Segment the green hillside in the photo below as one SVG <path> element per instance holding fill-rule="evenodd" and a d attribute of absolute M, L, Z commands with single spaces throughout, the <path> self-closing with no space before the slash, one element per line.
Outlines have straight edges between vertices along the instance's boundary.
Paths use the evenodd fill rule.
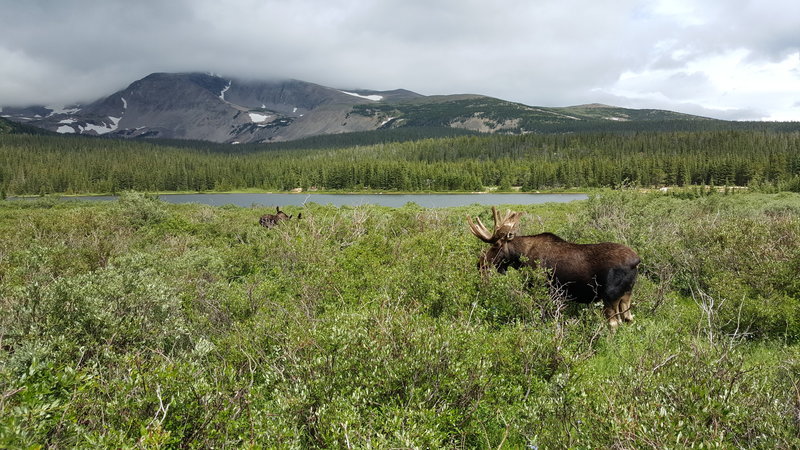
<path fill-rule="evenodd" d="M 20 134 L 43 135 L 54 135 L 55 133 L 36 127 L 12 121 L 2 117 L 0 117 L 0 135 L 5 134 Z"/>
<path fill-rule="evenodd" d="M 674 120 L 697 121 L 718 121 L 713 119 L 665 110 L 647 109 L 633 109 L 623 108 L 599 104 L 588 104 L 568 107 L 554 108 L 546 108 L 547 110 L 583 120 L 622 121 L 622 122 L 633 121 L 669 121 Z"/>
<path fill-rule="evenodd" d="M 15 129 L 16 125 L 15 123 L 7 120 L 7 119 L 0 117 L 0 134 L 7 134 L 11 133 Z"/>
<path fill-rule="evenodd" d="M 553 132 L 578 131 L 606 126 L 611 129 L 618 128 L 617 122 L 649 122 L 640 126 L 652 128 L 656 122 L 714 122 L 710 119 L 660 110 L 635 110 L 597 105 L 589 105 L 564 108 L 533 107 L 489 97 L 477 96 L 452 96 L 450 97 L 431 97 L 401 104 L 367 104 L 353 106 L 354 113 L 369 116 L 380 114 L 392 118 L 384 127 L 462 127 L 477 126 L 476 122 L 483 122 L 485 132 L 519 133 L 534 132 Z"/>
<path fill-rule="evenodd" d="M 461 95 L 452 96 L 428 97 L 401 104 L 378 103 L 353 106 L 353 113 L 369 117 L 378 116 L 388 118 L 383 128 L 414 127 L 453 127 L 470 129 L 487 133 L 517 134 L 536 133 L 626 132 L 738 130 L 766 129 L 789 131 L 800 131 L 800 122 L 777 123 L 724 121 L 663 110 L 645 109 L 629 109 L 596 104 L 567 107 L 535 107 L 484 96 Z"/>

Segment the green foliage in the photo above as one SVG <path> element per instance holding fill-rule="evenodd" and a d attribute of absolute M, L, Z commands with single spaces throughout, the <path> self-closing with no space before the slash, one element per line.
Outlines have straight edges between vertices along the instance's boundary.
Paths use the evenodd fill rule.
<path fill-rule="evenodd" d="M 162 202 L 159 201 L 157 195 L 151 195 L 132 192 L 126 192 L 121 194 L 116 205 L 118 209 L 116 212 L 120 218 L 128 222 L 135 227 L 139 227 L 147 225 L 153 225 L 165 220 L 167 216 L 167 212 Z"/>
<path fill-rule="evenodd" d="M 643 259 L 634 298 L 635 322 L 610 332 L 597 305 L 566 305 L 548 289 L 544 272 L 533 270 L 480 274 L 475 263 L 484 245 L 468 232 L 465 215 L 486 217 L 486 208 L 475 206 L 446 209 L 320 206 L 312 204 L 286 212 L 304 215 L 268 230 L 257 225 L 258 209 L 167 204 L 142 194 L 126 193 L 117 202 L 97 203 L 45 200 L 0 203 L 0 447 L 251 447 L 576 448 L 703 447 L 794 448 L 798 446 L 799 337 L 800 197 L 791 193 L 681 196 L 605 191 L 584 202 L 513 207 L 524 212 L 522 233 L 550 231 L 577 242 L 616 241 L 631 245 Z"/>

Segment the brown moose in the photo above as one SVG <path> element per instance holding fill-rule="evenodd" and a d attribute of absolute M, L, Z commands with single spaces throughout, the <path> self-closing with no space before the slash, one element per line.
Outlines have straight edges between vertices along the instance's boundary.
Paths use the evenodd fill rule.
<path fill-rule="evenodd" d="M 290 219 L 294 216 L 285 214 L 285 212 L 281 211 L 279 205 L 276 208 L 276 214 L 266 214 L 262 216 L 259 220 L 260 225 L 267 228 L 271 228 L 278 224 L 281 221 Z M 300 213 L 297 218 L 299 219 L 302 217 L 302 213 Z"/>
<path fill-rule="evenodd" d="M 524 266 L 536 267 L 540 265 L 548 270 L 550 280 L 555 287 L 562 289 L 568 299 L 581 303 L 592 303 L 602 299 L 604 307 L 603 311 L 609 325 L 615 329 L 622 321 L 629 322 L 633 317 L 630 311 L 632 289 L 636 280 L 640 258 L 632 249 L 624 245 L 615 243 L 577 244 L 568 242 L 551 233 L 545 233 L 529 236 L 516 236 L 515 232 L 523 213 L 508 211 L 502 218 L 496 208 L 492 207 L 494 218 L 494 231 L 490 232 L 478 218 L 475 224 L 469 216 L 468 221 L 472 233 L 481 240 L 492 245 L 479 258 L 479 267 L 483 272 L 494 266 L 498 272 L 503 273 L 510 267 L 518 269 Z"/>

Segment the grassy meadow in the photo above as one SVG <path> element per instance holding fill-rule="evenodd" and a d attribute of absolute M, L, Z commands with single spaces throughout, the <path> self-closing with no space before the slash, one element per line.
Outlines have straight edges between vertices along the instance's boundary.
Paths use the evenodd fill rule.
<path fill-rule="evenodd" d="M 545 291 L 542 273 L 528 270 L 481 278 L 475 263 L 485 245 L 468 233 L 467 214 L 491 223 L 489 207 L 477 206 L 444 209 L 323 206 L 285 207 L 286 213 L 304 215 L 270 230 L 258 226 L 258 217 L 272 209 L 169 204 L 132 192 L 114 202 L 0 201 L 0 448 L 254 447 L 303 448 L 799 448 L 800 436 L 800 194 L 718 193 L 698 196 L 606 191 L 580 202 L 512 207 L 526 212 L 520 228 L 525 235 L 548 231 L 577 242 L 616 241 L 632 246 L 643 260 L 634 296 L 634 321 L 612 332 L 605 325 L 599 305 L 565 305 Z"/>

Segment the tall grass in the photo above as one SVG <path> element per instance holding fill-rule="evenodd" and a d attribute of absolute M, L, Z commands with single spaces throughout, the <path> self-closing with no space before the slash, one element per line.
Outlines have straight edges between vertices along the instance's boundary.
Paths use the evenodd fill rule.
<path fill-rule="evenodd" d="M 523 233 L 550 231 L 577 242 L 612 240 L 632 246 L 644 260 L 634 296 L 635 322 L 610 332 L 598 306 L 561 305 L 550 299 L 541 273 L 529 270 L 481 278 L 475 265 L 483 244 L 466 232 L 465 215 L 488 215 L 485 206 L 446 209 L 308 206 L 286 212 L 304 216 L 268 230 L 258 226 L 258 217 L 268 209 L 166 204 L 135 193 L 112 203 L 0 201 L 0 447 L 265 446 L 297 448 L 320 447 L 510 448 L 687 447 L 795 448 L 800 445 L 800 282 L 800 195 L 735 194 L 689 199 L 608 191 L 581 203 L 524 206 Z"/>

